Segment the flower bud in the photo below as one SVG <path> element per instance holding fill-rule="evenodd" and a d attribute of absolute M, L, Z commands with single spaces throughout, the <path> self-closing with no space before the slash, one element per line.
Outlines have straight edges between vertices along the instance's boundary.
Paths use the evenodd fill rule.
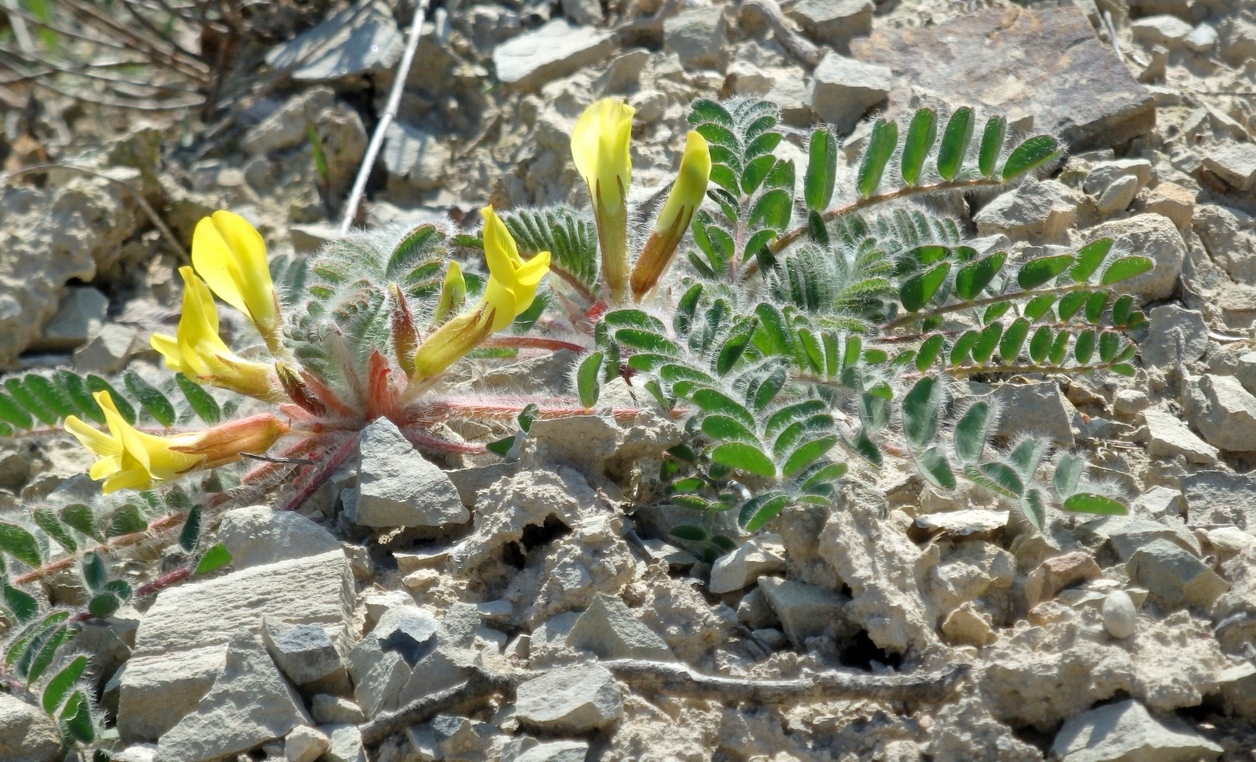
<path fill-rule="evenodd" d="M 674 257 L 677 249 L 687 230 L 695 212 L 704 199 L 710 173 L 711 163 L 707 142 L 697 131 L 689 131 L 686 145 L 677 177 L 656 222 L 655 227 L 636 263 L 631 274 L 631 286 L 634 301 L 638 302 L 655 287 Z"/>
<path fill-rule="evenodd" d="M 571 147 L 574 163 L 588 186 L 597 225 L 602 259 L 602 271 L 614 303 L 622 302 L 627 290 L 628 268 L 627 235 L 627 195 L 631 180 L 631 161 L 629 151 L 634 109 L 621 100 L 612 98 L 598 101 L 587 108 L 578 119 L 571 137 Z"/>

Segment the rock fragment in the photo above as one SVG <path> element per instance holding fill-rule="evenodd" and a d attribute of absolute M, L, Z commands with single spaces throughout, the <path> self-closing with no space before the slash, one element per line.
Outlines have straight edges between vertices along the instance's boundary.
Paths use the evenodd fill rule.
<path fill-rule="evenodd" d="M 285 739 L 284 752 L 286 762 L 314 762 L 330 747 L 330 739 L 323 733 L 314 728 L 302 725 L 293 729 Z"/>
<path fill-rule="evenodd" d="M 1200 311 L 1184 309 L 1175 303 L 1154 308 L 1149 312 L 1148 337 L 1139 344 L 1139 352 L 1146 362 L 1161 368 L 1175 368 L 1181 364 L 1189 364 L 1202 357 L 1208 346 L 1208 328 Z"/>
<path fill-rule="evenodd" d="M 365 717 L 358 705 L 347 699 L 326 694 L 315 694 L 311 700 L 310 711 L 313 719 L 318 725 L 351 724 L 355 725 L 365 722 Z"/>
<path fill-rule="evenodd" d="M 1137 618 L 1137 610 L 1130 596 L 1125 591 L 1114 591 L 1106 596 L 1103 603 L 1101 612 L 1105 629 L 1113 638 L 1124 639 L 1135 633 Z"/>
<path fill-rule="evenodd" d="M 513 758 L 512 762 L 584 762 L 587 756 L 589 746 L 588 742 L 564 740 L 539 744 L 528 749 L 521 754 Z"/>
<path fill-rule="evenodd" d="M 1131 31 L 1135 39 L 1149 45 L 1162 44 L 1171 49 L 1182 47 L 1193 30 L 1191 25 L 1177 17 L 1166 14 L 1150 16 L 1138 19 L 1131 23 Z"/>
<path fill-rule="evenodd" d="M 1158 409 L 1148 409 L 1143 413 L 1149 433 L 1148 452 L 1153 458 L 1170 458 L 1181 456 L 1189 463 L 1200 465 L 1213 465 L 1218 462 L 1219 450 L 1195 435 L 1179 417 Z"/>
<path fill-rule="evenodd" d="M 391 70 L 401 57 L 405 41 L 387 5 L 381 2 L 371 2 L 365 13 L 357 3 L 334 14 L 290 40 L 271 49 L 265 56 L 265 61 L 272 69 L 288 71 L 290 76 L 297 81 L 334 81 L 361 74 Z"/>
<path fill-rule="evenodd" d="M 582 733 L 604 727 L 618 720 L 623 712 L 621 692 L 613 675 L 603 667 L 593 664 L 554 670 L 542 676 L 523 683 L 517 688 L 516 713 L 521 722 L 543 731 L 572 734 Z"/>
<path fill-rule="evenodd" d="M 1070 448 L 1074 446 L 1075 440 L 1071 424 L 1072 416 L 1071 407 L 1065 400 L 1055 381 L 1027 384 L 1004 384 L 993 395 L 1002 412 L 997 430 L 997 435 L 1012 438 L 1025 434 L 1044 436 L 1059 446 Z"/>
<path fill-rule="evenodd" d="M 98 333 L 86 343 L 74 351 L 74 368 L 81 373 L 90 373 L 113 374 L 122 369 L 134 353 L 138 342 L 138 332 L 132 327 L 110 323 L 103 326 Z"/>
<path fill-rule="evenodd" d="M 676 53 L 685 69 L 711 69 L 722 70 L 726 62 L 727 52 L 726 36 L 727 26 L 724 16 L 724 7 L 716 6 L 688 9 L 668 18 L 664 23 L 663 37 L 665 51 Z"/>
<path fill-rule="evenodd" d="M 755 582 L 760 576 L 781 571 L 785 568 L 784 550 L 779 536 L 774 534 L 762 534 L 748 540 L 732 552 L 720 557 L 712 566 L 709 589 L 713 594 L 723 594 L 742 589 Z"/>
<path fill-rule="evenodd" d="M 1180 231 L 1191 224 L 1195 205 L 1195 194 L 1186 188 L 1178 184 L 1170 182 L 1161 182 L 1150 190 L 1142 207 L 1142 211 L 1159 214 L 1169 218 Z"/>
<path fill-rule="evenodd" d="M 297 686 L 311 686 L 313 690 L 318 690 L 336 693 L 348 690 L 349 684 L 339 651 L 324 627 L 312 624 L 301 624 L 291 625 L 265 617 L 262 633 L 267 650 L 285 676 Z"/>
<path fill-rule="evenodd" d="M 311 723 L 299 696 L 281 675 L 262 644 L 255 635 L 244 630 L 231 641 L 226 654 L 225 664 L 213 687 L 200 701 L 195 711 L 184 718 L 159 739 L 155 762 L 202 762 L 248 751 L 268 741 L 282 737 L 298 725 Z"/>
<path fill-rule="evenodd" d="M 775 578 L 760 579 L 760 587 L 766 600 L 778 617 L 785 633 L 798 651 L 806 651 L 808 639 L 821 636 L 831 629 L 839 635 L 846 636 L 853 635 L 857 628 L 846 620 L 845 609 L 849 599 L 833 591 L 793 580 L 782 580 Z"/>
<path fill-rule="evenodd" d="M 218 537 L 231 554 L 234 567 L 238 570 L 285 560 L 305 558 L 340 550 L 339 541 L 328 531 L 317 523 L 297 513 L 289 511 L 276 511 L 266 504 L 233 509 L 225 514 L 219 526 Z"/>
<path fill-rule="evenodd" d="M 1170 541 L 1163 539 L 1156 539 L 1139 548 L 1126 564 L 1131 579 L 1172 605 L 1187 605 L 1208 608 L 1231 587 L 1228 583 L 1196 556 Z"/>
<path fill-rule="evenodd" d="M 1120 220 L 1113 220 L 1074 234 L 1073 245 L 1078 247 L 1103 237 L 1113 238 L 1113 250 L 1148 257 L 1154 262 L 1154 269 L 1121 283 L 1121 289 L 1147 301 L 1166 299 L 1174 290 L 1186 256 L 1186 246 L 1175 224 L 1167 218 L 1158 214 L 1142 213 Z"/>
<path fill-rule="evenodd" d="M 1230 142 L 1213 149 L 1204 157 L 1203 167 L 1212 172 L 1240 192 L 1245 192 L 1256 186 L 1256 144 L 1248 142 Z"/>
<path fill-rule="evenodd" d="M 1177 760 L 1213 760 L 1224 751 L 1222 747 L 1208 740 L 1176 718 L 1159 719 L 1152 716 L 1141 703 L 1132 699 L 1100 707 L 1067 720 L 1056 736 L 1051 751 L 1062 762 L 1122 762 L 1135 759 L 1147 762 L 1173 762 Z"/>
<path fill-rule="evenodd" d="M 0 693 L 0 758 L 10 762 L 52 762 L 63 758 L 60 734 L 54 722 L 39 708 L 7 694 Z"/>
<path fill-rule="evenodd" d="M 802 0 L 789 7 L 785 13 L 799 23 L 805 33 L 815 42 L 828 45 L 838 50 L 844 50 L 853 37 L 871 32 L 874 10 L 873 0 Z"/>
<path fill-rule="evenodd" d="M 1101 578 L 1104 574 L 1092 556 L 1083 551 L 1076 551 L 1045 560 L 1039 567 L 1029 574 L 1025 584 L 1025 594 L 1028 607 L 1032 609 L 1039 603 L 1053 598 L 1063 589 L 1081 582 Z"/>
<path fill-rule="evenodd" d="M 673 661 L 674 656 L 664 640 L 634 616 L 626 604 L 619 598 L 599 593 L 588 608 L 581 614 L 568 634 L 566 640 L 568 646 L 593 652 L 603 659 L 638 659 L 658 661 Z"/>
<path fill-rule="evenodd" d="M 569 75 L 601 60 L 613 52 L 615 48 L 612 32 L 573 25 L 565 19 L 555 19 L 538 28 L 515 37 L 497 46 L 493 51 L 492 59 L 499 82 L 527 89 L 536 89 L 547 82 Z"/>
<path fill-rule="evenodd" d="M 358 487 L 352 520 L 359 525 L 377 527 L 424 527 L 467 522 L 470 516 L 453 484 L 440 468 L 424 459 L 391 421 L 380 417 L 360 433 Z"/>
<path fill-rule="evenodd" d="M 808 95 L 808 104 L 814 113 L 833 126 L 839 136 L 849 133 L 868 110 L 883 102 L 889 93 L 892 71 L 884 66 L 866 63 L 830 52 L 817 64 Z"/>
<path fill-rule="evenodd" d="M 105 323 L 109 304 L 107 297 L 94 287 L 68 287 L 66 296 L 62 299 L 56 312 L 43 329 L 42 333 L 32 341 L 28 348 L 31 351 L 63 352 L 73 350 L 87 342 L 91 337 L 99 334 Z"/>
<path fill-rule="evenodd" d="M 1206 441 L 1221 450 L 1243 452 L 1256 447 L 1256 397 L 1246 390 L 1235 377 L 1206 374 L 1189 388 L 1184 400 L 1189 419 L 1200 431 Z"/>
<path fill-rule="evenodd" d="M 997 197 L 978 212 L 973 219 L 977 225 L 979 236 L 1000 235 L 1037 243 L 1060 240 L 1066 231 L 1076 221 L 1078 204 L 1075 192 L 1053 179 L 1042 182 L 1032 181 L 1024 183 Z"/>

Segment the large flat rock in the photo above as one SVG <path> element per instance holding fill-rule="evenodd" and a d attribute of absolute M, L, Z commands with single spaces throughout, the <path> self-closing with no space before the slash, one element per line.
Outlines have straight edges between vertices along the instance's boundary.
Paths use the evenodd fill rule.
<path fill-rule="evenodd" d="M 982 106 L 1013 118 L 1033 115 L 1035 132 L 1057 132 L 1074 151 L 1113 146 L 1149 132 L 1155 123 L 1154 97 L 1130 75 L 1108 47 L 1100 43 L 1085 15 L 1076 6 L 1033 10 L 1017 7 L 999 11 L 990 8 L 931 27 L 879 29 L 869 37 L 851 41 L 854 58 L 892 68 L 895 81 L 890 95 L 891 113 L 906 109 L 912 92 L 928 91 L 950 104 Z"/>
<path fill-rule="evenodd" d="M 196 707 L 223 668 L 230 639 L 244 627 L 256 635 L 261 633 L 263 615 L 292 624 L 319 624 L 333 632 L 343 628 L 352 615 L 355 593 L 352 572 L 342 551 L 337 550 L 305 558 L 252 567 L 217 578 L 164 590 L 158 597 L 140 624 L 133 653 L 121 681 L 118 728 L 124 742 L 155 741 Z"/>

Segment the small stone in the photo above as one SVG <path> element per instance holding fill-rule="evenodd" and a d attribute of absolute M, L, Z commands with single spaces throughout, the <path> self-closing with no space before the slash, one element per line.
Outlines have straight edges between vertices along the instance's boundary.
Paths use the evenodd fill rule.
<path fill-rule="evenodd" d="M 785 568 L 784 548 L 779 535 L 773 534 L 761 534 L 750 539 L 732 552 L 720 557 L 712 566 L 709 589 L 712 594 L 722 594 L 740 590 L 754 583 L 760 576 L 781 571 Z"/>
<path fill-rule="evenodd" d="M 378 638 L 367 636 L 357 643 L 347 656 L 348 668 L 354 687 L 354 697 L 357 704 L 369 719 L 382 712 L 398 707 L 400 693 L 411 678 L 411 670 L 400 654 L 383 651 Z"/>
<path fill-rule="evenodd" d="M 354 5 L 328 16 L 320 23 L 304 31 L 291 40 L 272 48 L 265 56 L 266 63 L 275 71 L 288 71 L 289 76 L 298 81 L 333 81 L 361 74 L 391 70 L 400 59 L 404 48 L 404 38 L 386 5 L 370 5 L 364 13 L 361 6 Z"/>
<path fill-rule="evenodd" d="M 262 634 L 266 648 L 282 672 L 296 685 L 303 686 L 318 683 L 320 689 L 336 691 L 349 689 L 349 685 L 339 652 L 325 628 L 317 625 L 305 624 L 291 625 L 269 618 L 264 618 Z"/>
<path fill-rule="evenodd" d="M 1220 451 L 1195 435 L 1179 417 L 1157 409 L 1147 409 L 1144 414 L 1149 436 L 1148 453 L 1152 458 L 1172 458 L 1180 455 L 1190 463 L 1201 465 L 1215 465 L 1218 461 Z"/>
<path fill-rule="evenodd" d="M 844 49 L 852 37 L 867 34 L 871 31 L 874 12 L 873 0 L 801 0 L 786 11 L 787 15 L 797 21 L 808 36 L 817 43 L 830 45 L 835 49 Z"/>
<path fill-rule="evenodd" d="M 1126 210 L 1133 201 L 1139 190 L 1138 178 L 1126 175 L 1118 178 L 1105 188 L 1101 194 L 1096 200 L 1096 205 L 1100 214 L 1109 215 Z"/>
<path fill-rule="evenodd" d="M 1127 638 L 1135 632 L 1137 619 L 1137 610 L 1129 594 L 1123 591 L 1115 591 L 1105 596 L 1102 608 L 1102 616 L 1105 629 L 1113 637 L 1119 639 Z"/>
<path fill-rule="evenodd" d="M 726 62 L 727 48 L 726 40 L 727 25 L 721 5 L 685 10 L 667 19 L 664 23 L 664 51 L 676 53 L 685 69 L 709 69 L 722 70 Z"/>
<path fill-rule="evenodd" d="M 246 631 L 236 636 L 229 645 L 224 668 L 211 689 L 202 699 L 194 712 L 186 716 L 159 739 L 155 762 L 201 762 L 247 751 L 273 739 L 280 738 L 299 725 L 311 722 L 300 697 L 284 679 L 257 637 Z"/>
<path fill-rule="evenodd" d="M 830 590 L 792 580 L 783 580 L 775 578 L 761 578 L 759 584 L 765 598 L 778 617 L 787 636 L 799 651 L 806 650 L 808 638 L 823 636 L 831 628 L 836 628 L 840 634 L 853 634 L 858 628 L 846 621 L 845 610 L 850 599 Z"/>
<path fill-rule="evenodd" d="M 356 725 L 365 722 L 365 716 L 359 706 L 350 700 L 336 696 L 325 694 L 317 694 L 312 697 L 310 711 L 314 722 L 320 725 L 341 724 L 349 724 Z"/>
<path fill-rule="evenodd" d="M 1174 762 L 1178 760 L 1215 760 L 1223 751 L 1222 747 L 1206 739 L 1182 721 L 1170 716 L 1162 720 L 1152 717 L 1140 702 L 1131 699 L 1112 704 L 1108 704 L 1067 719 L 1057 734 L 1052 746 L 1053 756 L 1063 762 Z"/>
<path fill-rule="evenodd" d="M 565 19 L 555 19 L 538 28 L 512 38 L 493 49 L 492 59 L 499 81 L 526 89 L 537 89 L 543 84 L 569 75 L 600 61 L 615 50 L 613 33 L 573 25 Z"/>
<path fill-rule="evenodd" d="M 1122 159 L 1116 160 L 1102 161 L 1091 166 L 1083 186 L 1085 192 L 1093 196 L 1098 196 L 1115 181 L 1125 177 L 1135 177 L 1139 189 L 1146 186 L 1151 180 L 1153 173 L 1151 162 L 1145 159 Z"/>
<path fill-rule="evenodd" d="M 389 176 L 389 191 L 394 193 L 410 186 L 420 191 L 425 191 L 440 187 L 444 180 L 451 156 L 451 152 L 446 142 L 426 131 L 403 123 L 395 122 L 388 126 L 383 152 L 383 160 Z"/>
<path fill-rule="evenodd" d="M 340 239 L 342 237 L 337 226 L 321 223 L 310 223 L 308 224 L 289 224 L 288 230 L 294 250 L 298 253 L 309 254 L 315 254 L 327 244 Z"/>
<path fill-rule="evenodd" d="M 562 740 L 539 744 L 514 757 L 512 762 L 584 762 L 588 754 L 589 744 L 583 741 Z"/>
<path fill-rule="evenodd" d="M 319 762 L 367 762 L 367 757 L 359 728 L 352 725 L 332 725 L 321 728 L 324 732 L 328 734 L 330 739 L 329 747 Z"/>
<path fill-rule="evenodd" d="M 1203 158 L 1203 167 L 1212 172 L 1239 191 L 1245 192 L 1256 186 L 1256 144 L 1244 142 L 1228 142 L 1212 150 Z"/>
<path fill-rule="evenodd" d="M 977 226 L 979 236 L 1002 234 L 1010 238 L 1038 242 L 1059 240 L 1076 219 L 1078 204 L 1072 190 L 1055 180 L 1041 181 L 1030 180 L 997 197 L 978 212 L 973 219 Z"/>
<path fill-rule="evenodd" d="M 1256 218 L 1236 208 L 1210 204 L 1201 204 L 1195 210 L 1193 228 L 1213 260 L 1218 264 L 1235 280 L 1245 284 L 1256 283 L 1256 235 L 1252 232 L 1256 227 Z"/>
<path fill-rule="evenodd" d="M 1113 399 L 1114 411 L 1118 416 L 1128 419 L 1132 418 L 1149 407 L 1150 403 L 1148 396 L 1144 392 L 1133 389 L 1123 389 L 1116 392 Z"/>
<path fill-rule="evenodd" d="M 737 616 L 739 621 L 752 629 L 759 629 L 771 626 L 779 625 L 779 620 L 769 604 L 761 589 L 756 587 L 744 595 L 738 605 Z"/>
<path fill-rule="evenodd" d="M 1187 248 L 1175 224 L 1169 219 L 1159 214 L 1143 213 L 1120 220 L 1113 220 L 1074 234 L 1073 244 L 1079 246 L 1106 237 L 1113 238 L 1113 250 L 1133 253 L 1150 258 L 1154 263 L 1154 269 L 1121 283 L 1121 290 L 1147 301 L 1165 299 L 1174 292 L 1185 259 Z"/>
<path fill-rule="evenodd" d="M 599 0 L 562 0 L 561 5 L 564 15 L 577 24 L 591 26 L 602 24 L 605 20 L 603 11 Z"/>
<path fill-rule="evenodd" d="M 1222 450 L 1242 452 L 1256 449 L 1256 397 L 1246 390 L 1235 377 L 1206 374 L 1190 385 L 1184 400 L 1189 419 L 1199 430 L 1208 443 Z"/>
<path fill-rule="evenodd" d="M 446 524 L 466 522 L 471 518 L 452 482 L 439 468 L 422 457 L 391 421 L 380 417 L 361 432 L 359 443 L 359 472 L 354 522 L 362 526 L 385 527 L 441 526 Z"/>
<path fill-rule="evenodd" d="M 292 511 L 277 511 L 264 504 L 234 509 L 224 514 L 217 535 L 231 555 L 234 566 L 237 570 L 293 559 L 298 559 L 340 550 L 340 543 L 329 531 L 310 519 Z"/>
<path fill-rule="evenodd" d="M 574 734 L 596 730 L 615 722 L 624 713 L 620 689 L 612 673 L 599 665 L 593 664 L 554 670 L 542 676 L 520 684 L 516 693 L 516 714 L 521 722 L 547 732 Z"/>
<path fill-rule="evenodd" d="M 105 323 L 109 304 L 107 297 L 93 287 L 69 287 L 66 295 L 61 301 L 56 313 L 44 327 L 42 333 L 28 345 L 28 351 L 43 352 L 61 352 L 73 350 L 87 342 L 89 338 L 100 333 Z"/>
<path fill-rule="evenodd" d="M 5 693 L 0 693 L 0 758 L 9 762 L 52 762 L 63 758 L 61 738 L 56 725 L 40 708 Z"/>
<path fill-rule="evenodd" d="M 832 125 L 838 135 L 848 134 L 870 109 L 885 101 L 889 93 L 893 73 L 888 67 L 867 63 L 830 52 L 820 62 L 815 69 L 808 96 L 808 104 L 813 112 L 822 119 Z"/>
<path fill-rule="evenodd" d="M 1249 474 L 1239 474 L 1218 470 L 1206 470 L 1190 474 L 1182 479 L 1182 489 L 1187 507 L 1188 523 L 1193 526 L 1230 524 L 1251 531 L 1256 527 L 1256 502 L 1251 500 L 1251 495 L 1256 494 L 1256 478 Z"/>
<path fill-rule="evenodd" d="M 1160 368 L 1175 368 L 1180 365 L 1194 362 L 1203 356 L 1209 344 L 1208 327 L 1200 311 L 1184 309 L 1174 303 L 1153 308 L 1149 314 L 1148 336 L 1139 345 L 1140 352 L 1145 362 Z"/>
<path fill-rule="evenodd" d="M 1087 580 L 1100 579 L 1104 574 L 1091 555 L 1083 551 L 1076 551 L 1047 559 L 1036 569 L 1028 575 L 1024 590 L 1028 608 L 1032 609 L 1041 602 L 1053 599 L 1060 590 Z"/>
<path fill-rule="evenodd" d="M 1166 539 L 1156 539 L 1136 551 L 1126 564 L 1131 579 L 1172 605 L 1184 604 L 1208 608 L 1224 593 L 1229 590 L 1230 585 L 1196 556 Z"/>
<path fill-rule="evenodd" d="M 106 324 L 100 331 L 84 345 L 74 351 L 74 368 L 81 373 L 93 373 L 112 374 L 118 372 L 124 367 L 132 355 L 137 341 L 137 331 L 133 328 L 117 324 Z"/>
<path fill-rule="evenodd" d="M 580 616 L 567 636 L 566 641 L 569 646 L 593 652 L 602 659 L 638 659 L 658 661 L 671 661 L 675 658 L 665 641 L 647 626 L 638 620 L 620 598 L 598 593 L 592 603 Z"/>
<path fill-rule="evenodd" d="M 1131 24 L 1131 31 L 1135 39 L 1146 44 L 1164 44 L 1171 48 L 1181 47 L 1193 30 L 1192 26 L 1186 22 L 1172 15 L 1155 15 L 1135 20 Z"/>
<path fill-rule="evenodd" d="M 1195 203 L 1195 194 L 1183 186 L 1170 182 L 1161 182 L 1150 190 L 1145 201 L 1142 206 L 1142 211 L 1159 214 L 1171 220 L 1180 231 L 1191 225 Z"/>
<path fill-rule="evenodd" d="M 997 432 L 998 436 L 1013 437 L 1025 434 L 1035 434 L 1047 437 L 1060 446 L 1070 448 L 1074 446 L 1075 440 L 1071 424 L 1073 413 L 1060 391 L 1057 383 L 1049 381 L 1029 384 L 1005 384 L 994 392 L 993 396 L 1001 412 Z"/>
<path fill-rule="evenodd" d="M 306 726 L 298 726 L 291 731 L 285 739 L 284 750 L 284 755 L 287 762 L 314 762 L 330 747 L 330 739 L 323 733 L 313 728 Z"/>
<path fill-rule="evenodd" d="M 390 608 L 380 619 L 371 635 L 378 640 L 383 651 L 397 653 L 412 667 L 435 647 L 435 639 L 439 626 L 436 620 L 426 611 L 415 606 Z"/>
<path fill-rule="evenodd" d="M 1218 41 L 1217 29 L 1209 23 L 1201 23 L 1193 29 L 1184 41 L 1185 46 L 1192 51 L 1204 53 L 1213 51 Z"/>
<path fill-rule="evenodd" d="M 956 511 L 951 511 L 921 515 L 916 518 L 911 534 L 913 541 L 922 542 L 940 536 L 955 540 L 990 540 L 1005 529 L 1011 512 L 1004 510 L 965 509 Z"/>
<path fill-rule="evenodd" d="M 136 744 L 120 751 L 113 752 L 111 756 L 111 762 L 153 762 L 155 757 L 157 748 L 155 744 Z"/>
<path fill-rule="evenodd" d="M 992 626 L 991 617 L 978 609 L 974 602 L 968 601 L 947 615 L 942 624 L 942 634 L 951 645 L 968 645 L 980 648 L 996 639 Z"/>
<path fill-rule="evenodd" d="M 308 142 L 307 128 L 316 122 L 319 113 L 333 106 L 335 102 L 335 93 L 330 87 L 314 87 L 297 94 L 288 100 L 273 113 L 245 132 L 240 141 L 240 147 L 250 155 L 263 156 L 297 147 Z"/>

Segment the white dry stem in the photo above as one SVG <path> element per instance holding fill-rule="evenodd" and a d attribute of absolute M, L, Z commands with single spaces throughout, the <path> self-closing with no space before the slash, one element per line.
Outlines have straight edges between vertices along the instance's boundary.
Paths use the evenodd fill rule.
<path fill-rule="evenodd" d="M 414 17 L 409 30 L 405 49 L 399 64 L 386 106 L 375 128 L 346 203 L 339 229 L 341 235 L 347 234 L 355 218 L 364 193 L 366 184 L 387 133 L 388 128 L 394 120 L 417 49 L 430 0 L 418 0 L 414 12 Z"/>

